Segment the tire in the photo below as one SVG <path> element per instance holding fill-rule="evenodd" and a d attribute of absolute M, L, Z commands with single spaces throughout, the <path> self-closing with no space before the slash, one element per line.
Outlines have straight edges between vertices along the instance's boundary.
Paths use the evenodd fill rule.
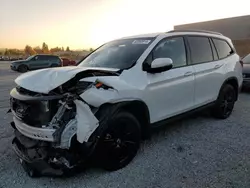
<path fill-rule="evenodd" d="M 21 65 L 18 67 L 18 71 L 22 73 L 27 72 L 28 71 L 28 67 L 25 65 Z"/>
<path fill-rule="evenodd" d="M 212 110 L 212 113 L 214 117 L 220 119 L 224 119 L 228 118 L 231 114 L 233 110 L 236 99 L 236 92 L 232 85 L 227 84 L 225 85 L 224 85 L 219 94 L 218 98 L 214 107 Z"/>
<path fill-rule="evenodd" d="M 108 126 L 103 126 L 107 128 L 105 128 L 96 149 L 97 149 L 96 155 L 97 155 L 96 159 L 98 164 L 104 169 L 108 171 L 115 171 L 120 169 L 128 165 L 133 159 L 136 155 L 140 145 L 141 137 L 141 129 L 140 124 L 136 118 L 130 113 L 125 111 L 119 111 L 106 122 L 104 123 Z"/>
<path fill-rule="evenodd" d="M 33 178 L 38 177 L 40 177 L 39 171 L 38 173 L 35 169 L 32 169 L 27 162 L 24 161 L 21 163 L 24 169 L 27 173 L 29 177 Z"/>

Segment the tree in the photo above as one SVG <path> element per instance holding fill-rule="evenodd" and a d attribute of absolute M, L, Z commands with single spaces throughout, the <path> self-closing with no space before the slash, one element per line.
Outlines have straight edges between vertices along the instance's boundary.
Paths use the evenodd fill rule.
<path fill-rule="evenodd" d="M 68 47 L 67 45 L 66 51 L 70 51 L 69 45 Z"/>
<path fill-rule="evenodd" d="M 42 54 L 43 52 L 41 48 L 39 47 L 41 46 L 37 46 L 32 49 L 37 53 L 35 54 Z"/>
<path fill-rule="evenodd" d="M 62 51 L 64 51 L 64 47 L 62 47 Z"/>
<path fill-rule="evenodd" d="M 6 49 L 4 54 L 5 56 L 9 56 L 10 55 L 10 51 L 7 49 Z"/>
<path fill-rule="evenodd" d="M 93 48 L 90 48 L 89 50 L 90 52 L 94 51 Z"/>
<path fill-rule="evenodd" d="M 51 48 L 50 51 L 51 53 L 60 52 L 62 49 L 59 47 L 54 47 L 56 48 Z"/>
<path fill-rule="evenodd" d="M 42 47 L 42 52 L 46 54 L 50 52 L 48 46 L 45 42 L 43 42 Z"/>
<path fill-rule="evenodd" d="M 26 55 L 35 55 L 36 53 L 36 52 L 31 46 L 27 45 L 26 44 L 24 51 Z"/>

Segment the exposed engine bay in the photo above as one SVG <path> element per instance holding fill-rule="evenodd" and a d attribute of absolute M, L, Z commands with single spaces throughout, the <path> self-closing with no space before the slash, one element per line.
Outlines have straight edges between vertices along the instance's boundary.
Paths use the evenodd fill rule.
<path fill-rule="evenodd" d="M 87 70 L 75 74 L 71 79 L 47 92 L 41 93 L 36 91 L 32 91 L 19 85 L 11 91 L 10 96 L 11 111 L 14 116 L 11 124 L 15 131 L 15 137 L 12 142 L 14 150 L 18 156 L 25 169 L 30 176 L 43 175 L 62 175 L 88 162 L 94 151 L 100 135 L 95 131 L 99 125 L 99 121 L 96 115 L 100 106 L 96 102 L 92 105 L 85 101 L 83 96 L 86 91 L 90 90 L 115 92 L 114 88 L 105 84 L 97 79 L 97 77 L 115 76 L 119 75 L 119 72 L 102 70 Z M 92 81 L 82 81 L 83 78 L 92 78 Z M 90 93 L 89 95 L 94 95 Z"/>

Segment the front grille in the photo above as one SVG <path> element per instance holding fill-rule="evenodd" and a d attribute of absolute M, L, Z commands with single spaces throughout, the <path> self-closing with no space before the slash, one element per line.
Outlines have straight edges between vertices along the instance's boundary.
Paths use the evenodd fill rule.
<path fill-rule="evenodd" d="M 58 101 L 57 100 L 45 101 L 24 101 L 18 100 L 14 98 L 11 98 L 11 108 L 15 114 L 16 117 L 20 119 L 25 123 L 29 125 L 37 127 L 41 127 L 43 125 L 47 125 L 51 120 L 54 114 L 56 113 Z"/>

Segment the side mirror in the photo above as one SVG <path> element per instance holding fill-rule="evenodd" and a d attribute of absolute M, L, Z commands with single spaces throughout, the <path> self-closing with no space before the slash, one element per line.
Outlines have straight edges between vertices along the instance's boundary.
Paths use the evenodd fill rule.
<path fill-rule="evenodd" d="M 148 72 L 151 73 L 158 73 L 163 72 L 169 70 L 173 67 L 173 62 L 171 58 L 158 58 L 154 60 L 153 60 L 150 67 L 148 66 L 149 67 L 144 67 L 143 69 Z"/>

